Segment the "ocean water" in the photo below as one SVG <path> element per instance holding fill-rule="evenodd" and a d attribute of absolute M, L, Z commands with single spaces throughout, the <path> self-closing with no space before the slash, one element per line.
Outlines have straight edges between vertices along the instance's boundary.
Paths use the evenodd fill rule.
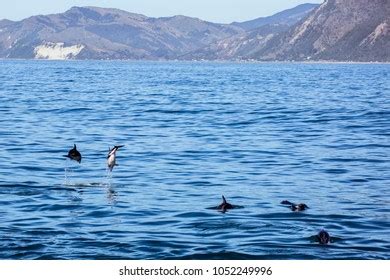
<path fill-rule="evenodd" d="M 14 61 L 2 60 L 0 67 L 0 259 L 390 259 L 390 64 L 380 64 L 212 63 L 89 61 Z M 117 152 L 117 165 L 111 174 L 106 169 L 107 150 L 114 145 L 126 145 Z M 324 228 L 334 237 L 332 244 L 320 245 L 312 237 Z M 310 208 L 302 212 L 293 212 L 279 202 L 286 200 L 306 203 Z M 83 157 L 80 165 L 63 157 L 75 143 Z M 221 194 L 231 203 L 242 207 L 222 213 L 211 208 L 221 204 Z"/>

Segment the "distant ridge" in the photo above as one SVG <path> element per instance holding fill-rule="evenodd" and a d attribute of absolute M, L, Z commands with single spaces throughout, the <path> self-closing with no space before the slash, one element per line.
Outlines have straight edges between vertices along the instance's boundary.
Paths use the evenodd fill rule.
<path fill-rule="evenodd" d="M 1 20 L 0 21 L 0 28 L 5 27 L 14 23 L 13 21 L 5 19 Z"/>
<path fill-rule="evenodd" d="M 312 4 L 308 3 L 306 4 L 302 4 L 290 9 L 285 10 L 281 12 L 275 14 L 271 16 L 258 18 L 253 20 L 242 22 L 234 22 L 231 24 L 240 27 L 247 31 L 251 30 L 267 25 L 272 25 L 279 24 L 286 25 L 290 26 L 295 24 L 301 19 L 307 15 L 311 11 L 319 6 L 319 4 Z"/>
<path fill-rule="evenodd" d="M 232 25 L 210 23 L 194 18 L 179 16 L 160 18 L 150 18 L 143 15 L 131 13 L 122 10 L 94 7 L 73 7 L 64 13 L 58 14 L 34 16 L 18 22 L 1 21 L 3 27 L 0 31 L 0 57 L 7 58 L 21 58 L 76 59 L 175 59 L 177 56 L 205 46 L 216 40 L 234 35 L 244 31 L 240 28 Z"/>
<path fill-rule="evenodd" d="M 266 46 L 250 57 L 254 59 L 265 60 L 321 60 L 344 61 L 390 61 L 390 0 L 327 0 L 318 8 L 304 21 L 269 41 Z"/>
<path fill-rule="evenodd" d="M 218 24 L 184 16 L 153 18 L 116 9 L 93 7 L 73 7 L 64 13 L 48 15 L 33 16 L 21 21 L 0 20 L 0 58 L 53 59 L 125 59 L 148 60 L 209 60 L 312 61 L 390 61 L 390 0 L 327 0 L 322 4 L 303 4 L 268 17 L 260 18 L 244 22 L 234 22 L 230 24 Z"/>

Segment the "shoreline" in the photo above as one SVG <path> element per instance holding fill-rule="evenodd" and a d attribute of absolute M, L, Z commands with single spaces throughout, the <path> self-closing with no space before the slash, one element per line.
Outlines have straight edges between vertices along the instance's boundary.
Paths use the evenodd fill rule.
<path fill-rule="evenodd" d="M 128 59 L 46 59 L 24 58 L 0 58 L 0 61 L 50 61 L 57 62 L 61 61 L 68 62 L 74 61 L 81 62 L 85 61 L 86 62 L 129 62 L 162 63 L 218 63 L 225 64 L 223 63 L 242 64 L 369 64 L 371 65 L 390 64 L 390 61 L 348 61 L 316 60 L 294 61 L 287 60 L 283 61 L 277 60 L 273 61 L 251 60 L 178 60 L 174 59 L 170 60 L 157 60 L 150 59 L 152 60 L 144 59 L 146 60 Z"/>

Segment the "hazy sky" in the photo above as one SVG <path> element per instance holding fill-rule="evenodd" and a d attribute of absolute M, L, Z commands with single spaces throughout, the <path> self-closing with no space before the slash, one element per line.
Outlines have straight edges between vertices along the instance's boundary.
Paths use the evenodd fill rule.
<path fill-rule="evenodd" d="M 271 15 L 282 10 L 304 3 L 322 3 L 324 0 L 0 0 L 0 19 L 4 19 L 19 20 L 34 15 L 43 14 L 58 13 L 63 12 L 73 6 L 94 6 L 118 8 L 131 12 L 143 14 L 147 16 L 158 17 L 164 16 L 183 15 L 195 17 L 210 21 L 224 23 L 229 23 L 233 21 L 243 21 L 253 19 L 259 17 Z"/>

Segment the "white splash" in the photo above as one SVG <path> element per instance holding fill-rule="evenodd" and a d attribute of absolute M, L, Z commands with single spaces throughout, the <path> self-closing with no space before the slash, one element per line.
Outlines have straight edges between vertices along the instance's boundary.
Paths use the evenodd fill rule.
<path fill-rule="evenodd" d="M 64 60 L 74 58 L 78 55 L 85 46 L 80 44 L 66 47 L 65 48 L 64 43 L 53 43 L 49 42 L 42 45 L 37 46 L 34 50 L 36 60 L 37 59 L 43 59 Z"/>

